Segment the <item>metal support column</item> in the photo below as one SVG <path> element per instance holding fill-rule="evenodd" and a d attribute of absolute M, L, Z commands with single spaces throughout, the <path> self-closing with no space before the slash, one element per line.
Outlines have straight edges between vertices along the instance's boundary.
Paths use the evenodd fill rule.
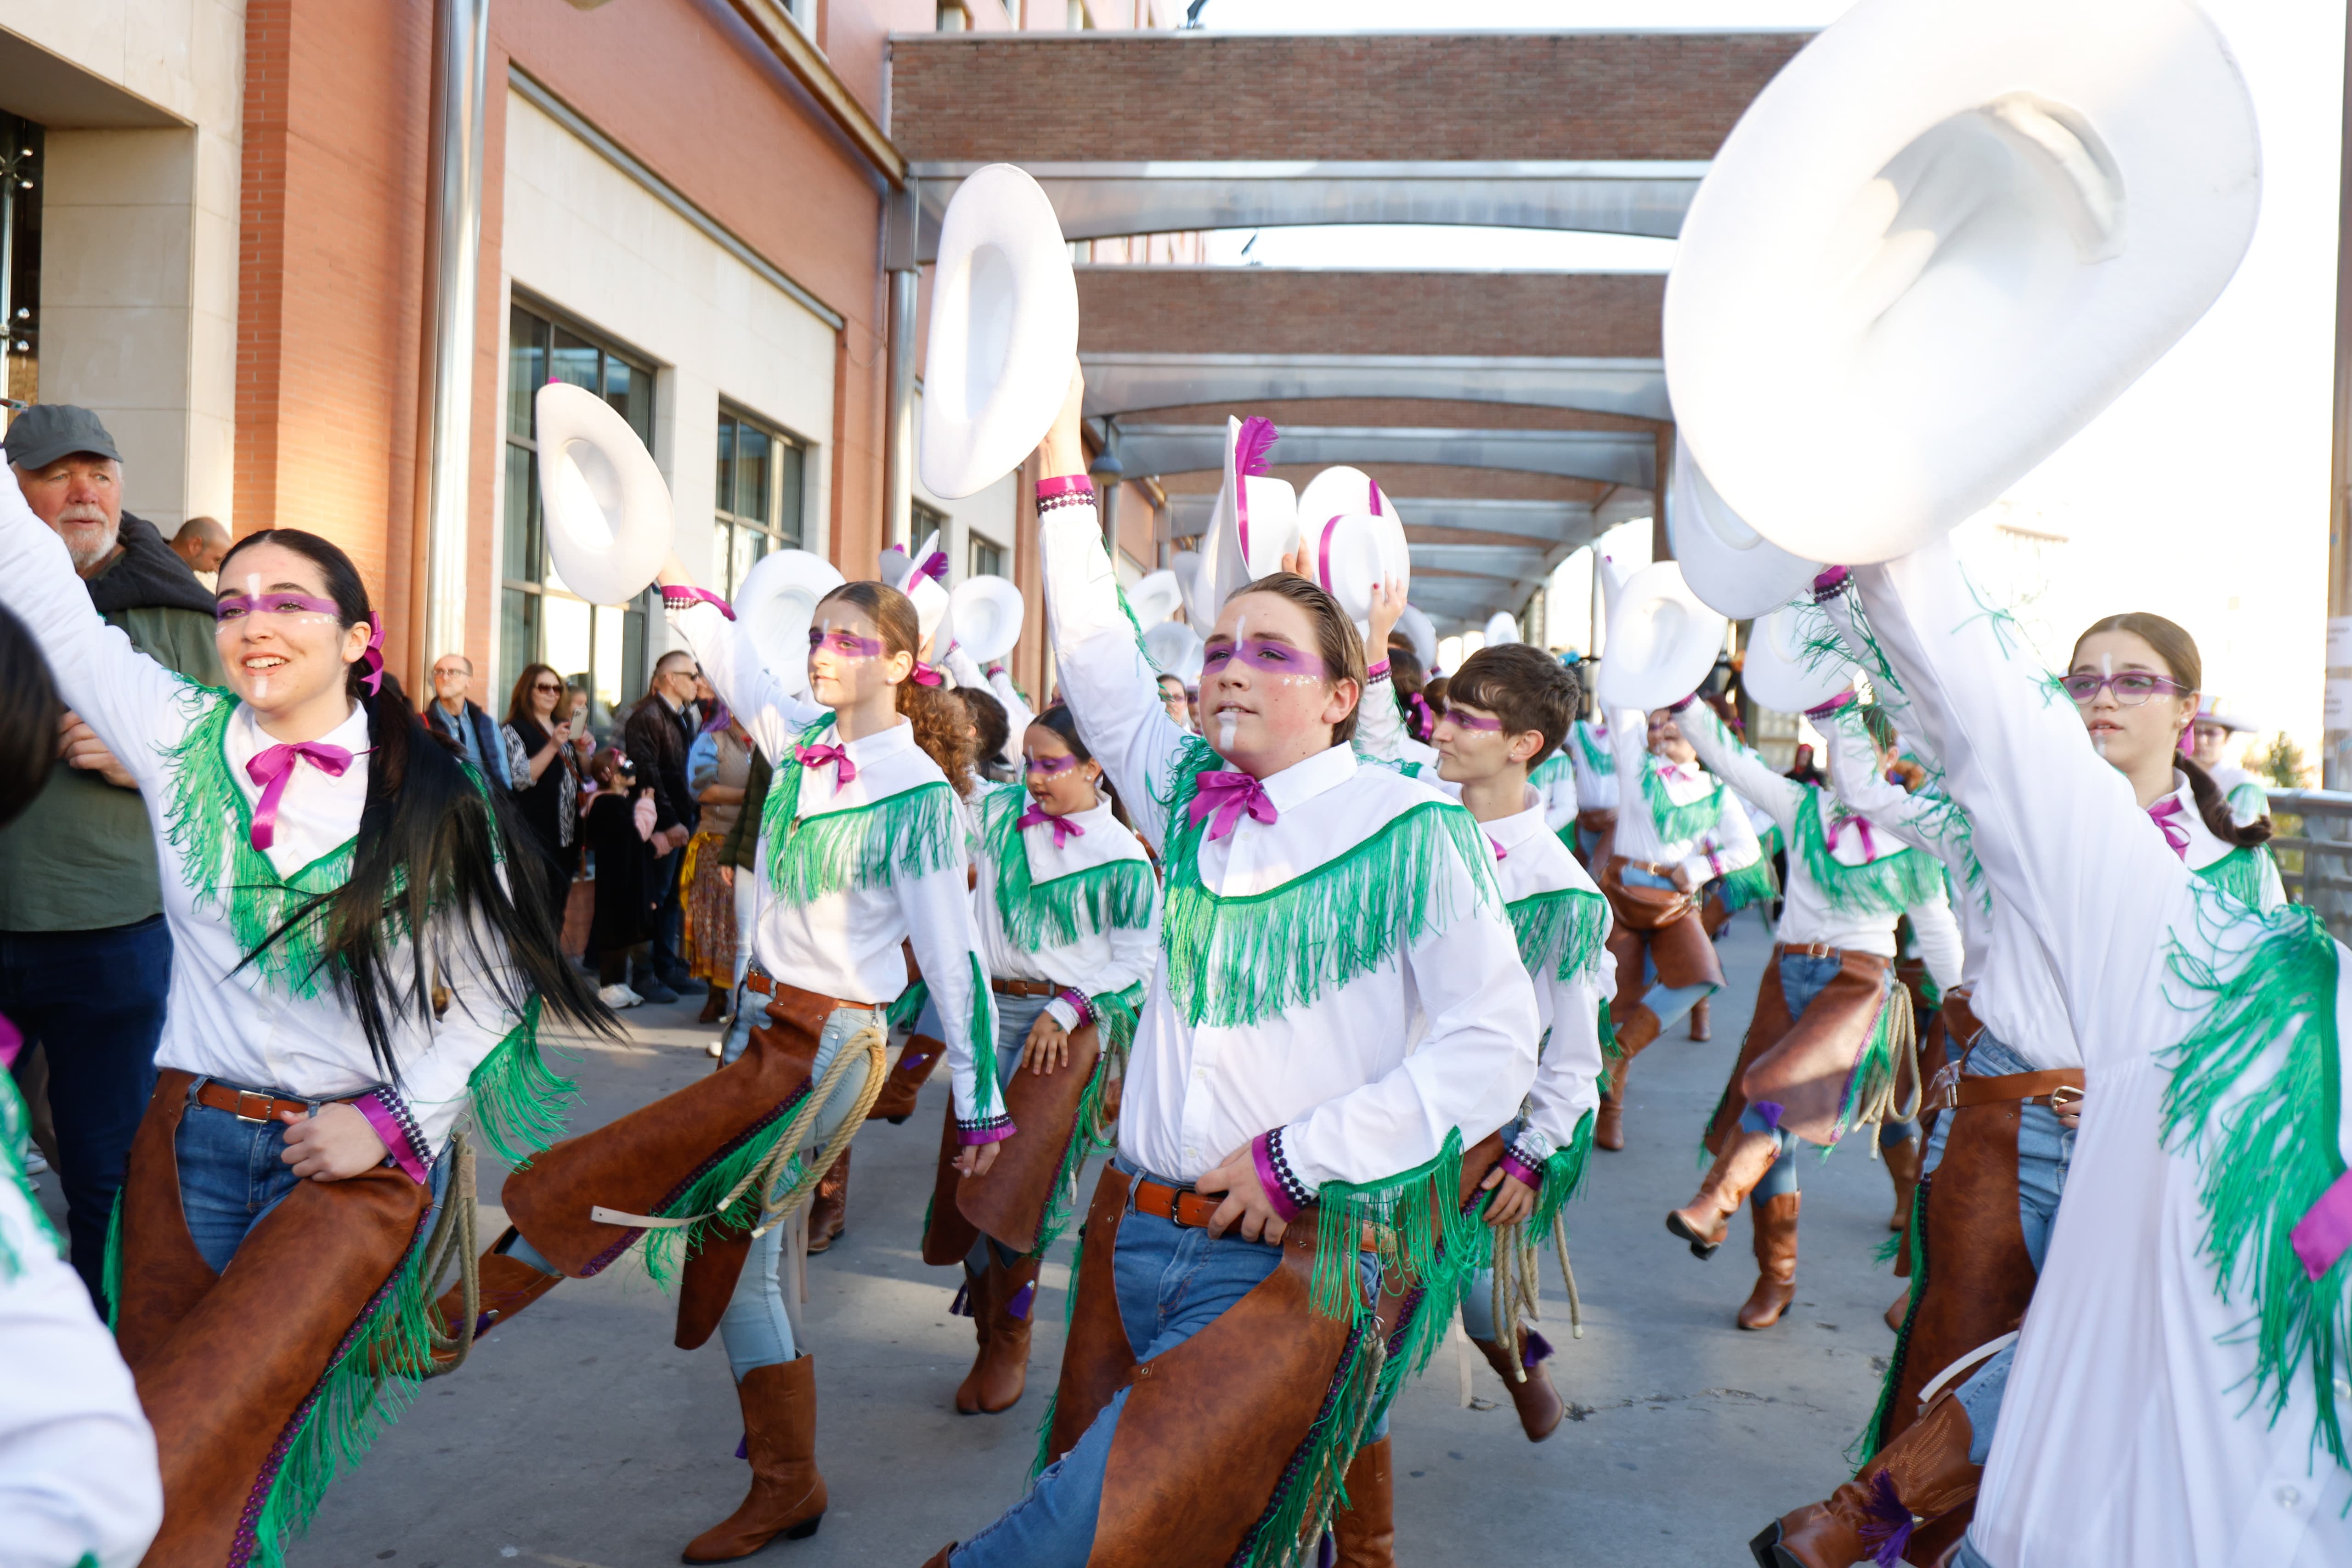
<path fill-rule="evenodd" d="M 919 208 L 918 182 L 909 177 L 904 187 L 887 194 L 886 264 L 889 273 L 884 456 L 884 543 L 912 549 L 912 500 L 915 435 L 916 330 L 919 273 L 916 258 Z"/>
<path fill-rule="evenodd" d="M 1674 558 L 1668 524 L 1668 494 L 1675 436 L 1673 425 L 1663 425 L 1655 434 L 1655 447 L 1652 547 L 1653 562 L 1663 562 Z"/>

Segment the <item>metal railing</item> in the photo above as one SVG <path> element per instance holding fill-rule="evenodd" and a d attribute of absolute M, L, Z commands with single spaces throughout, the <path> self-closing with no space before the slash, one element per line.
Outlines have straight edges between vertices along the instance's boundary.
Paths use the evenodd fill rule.
<path fill-rule="evenodd" d="M 2352 792 L 2271 788 L 2267 791 L 2275 833 L 2269 842 L 2290 900 L 2315 908 L 2338 940 L 2352 943 Z"/>

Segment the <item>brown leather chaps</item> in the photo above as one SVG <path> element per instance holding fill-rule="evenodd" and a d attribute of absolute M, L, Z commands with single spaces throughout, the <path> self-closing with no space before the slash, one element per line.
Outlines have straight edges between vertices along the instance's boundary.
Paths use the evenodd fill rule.
<path fill-rule="evenodd" d="M 1751 1102 L 1770 1101 L 1783 1107 L 1778 1126 L 1824 1148 L 1834 1142 L 1850 1079 L 1892 994 L 1887 988 L 1888 959 L 1854 951 L 1841 953 L 1841 970 L 1798 1017 L 1790 1017 L 1780 977 L 1778 946 L 1764 969 L 1748 1031 L 1706 1135 L 1707 1150 L 1719 1153 L 1725 1139 Z"/>

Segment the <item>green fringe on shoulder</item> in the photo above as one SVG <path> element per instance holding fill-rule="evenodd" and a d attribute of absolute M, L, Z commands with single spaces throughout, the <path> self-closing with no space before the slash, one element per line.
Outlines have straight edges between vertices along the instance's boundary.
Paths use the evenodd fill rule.
<path fill-rule="evenodd" d="M 1113 929 L 1141 930 L 1150 926 L 1158 886 L 1149 861 L 1141 857 L 1114 860 L 1040 883 L 1033 882 L 1020 818 L 1029 798 L 1026 791 L 1014 785 L 991 790 L 980 804 L 981 835 L 993 857 L 996 906 L 1005 935 L 1018 948 L 1029 952 L 1073 944 L 1086 936 Z"/>
<path fill-rule="evenodd" d="M 919 979 L 910 983 L 887 1010 L 886 1015 L 888 1026 L 892 1028 L 911 1028 L 919 1018 L 929 998 L 929 989 L 926 983 Z"/>
<path fill-rule="evenodd" d="M 259 1502 L 249 1568 L 283 1568 L 285 1543 L 303 1533 L 336 1475 L 360 1463 L 377 1436 L 399 1417 L 415 1397 L 430 1365 L 429 1280 L 425 1278 L 425 1229 L 419 1232 L 383 1288 L 346 1336 L 308 1402 L 297 1412 L 279 1439 L 279 1461 Z"/>
<path fill-rule="evenodd" d="M 2258 1351 L 2253 1394 L 2266 1391 L 2273 1422 L 2288 1404 L 2290 1381 L 2307 1364 L 2318 1416 L 2311 1443 L 2350 1468 L 2335 1385 L 2352 1331 L 2352 1254 L 2339 1259 L 2315 1281 L 2290 1244 L 2293 1228 L 2347 1169 L 2338 1151 L 2340 1043 L 2336 1037 L 2337 952 L 2312 910 L 2294 905 L 2250 921 L 2242 910 L 2200 900 L 2201 953 L 2177 938 L 2167 963 L 2169 980 L 2204 1003 L 2205 1016 L 2195 1031 L 2164 1055 L 2172 1074 L 2163 1107 L 2167 1147 L 2194 1155 L 2200 1168 L 2206 1255 L 2214 1262 L 2221 1299 L 2252 1306 L 2245 1333 Z M 2204 956 L 2251 923 L 2260 933 L 2216 960 Z"/>
<path fill-rule="evenodd" d="M 1444 930 L 1457 914 L 1442 868 L 1448 856 L 1467 867 L 1476 903 L 1501 902 L 1491 871 L 1492 850 L 1475 819 L 1453 801 L 1432 801 L 1412 806 L 1338 858 L 1260 894 L 1219 897 L 1199 880 L 1198 857 L 1208 819 L 1193 822 L 1189 812 L 1200 773 L 1219 763 L 1215 752 L 1196 739 L 1177 761 L 1168 800 L 1167 876 L 1162 938 L 1171 999 L 1190 1025 L 1241 1027 L 1310 1003 L 1377 967 L 1432 932 Z"/>
<path fill-rule="evenodd" d="M 1571 888 L 1534 895 L 1505 905 L 1516 932 L 1517 948 L 1523 965 L 1532 976 L 1551 973 L 1559 981 L 1567 982 L 1591 971 L 1601 954 L 1610 924 L 1610 908 L 1601 894 Z"/>
<path fill-rule="evenodd" d="M 2195 874 L 2215 888 L 2242 904 L 2258 910 L 2265 908 L 2267 850 L 2258 847 L 2240 845 L 2218 859 L 2197 870 Z"/>
<path fill-rule="evenodd" d="M 1727 912 L 1737 913 L 1751 906 L 1770 901 L 1780 897 L 1780 888 L 1769 857 L 1771 852 L 1768 849 L 1756 862 L 1727 874 L 1722 880 L 1720 894 Z"/>
<path fill-rule="evenodd" d="M 1661 843 L 1670 846 L 1697 837 L 1715 827 L 1720 818 L 1725 787 L 1718 780 L 1709 793 L 1682 805 L 1673 802 L 1656 767 L 1645 763 L 1641 771 L 1643 797 L 1653 817 Z"/>
<path fill-rule="evenodd" d="M 477 1127 L 488 1147 L 509 1164 L 520 1169 L 563 1135 L 568 1100 L 579 1091 L 577 1083 L 552 1071 L 543 1058 L 538 1039 L 542 999 L 535 993 L 529 997 L 519 1022 L 474 1070 L 469 1079 L 469 1099 Z"/>
<path fill-rule="evenodd" d="M 1613 776 L 1614 758 L 1612 746 L 1598 741 L 1591 723 L 1580 721 L 1573 729 L 1574 740 L 1581 748 L 1587 766 L 1594 773 L 1604 777 Z"/>
<path fill-rule="evenodd" d="M 953 791 L 943 779 L 856 807 L 800 818 L 796 810 L 803 770 L 796 759 L 779 759 L 762 816 L 761 836 L 767 846 L 767 873 L 771 889 L 788 904 L 798 906 L 845 889 L 887 886 L 901 874 L 917 878 L 953 864 L 961 847 Z M 833 721 L 829 717 L 803 732 L 800 744 L 809 744 Z"/>
<path fill-rule="evenodd" d="M 1940 893 L 1944 888 L 1942 867 L 1934 858 L 1909 847 L 1861 865 L 1846 865 L 1831 855 L 1821 816 L 1823 790 L 1808 788 L 1799 805 L 1793 836 L 1795 852 L 1801 855 L 1807 873 L 1832 907 L 1847 913 L 1897 914 Z"/>

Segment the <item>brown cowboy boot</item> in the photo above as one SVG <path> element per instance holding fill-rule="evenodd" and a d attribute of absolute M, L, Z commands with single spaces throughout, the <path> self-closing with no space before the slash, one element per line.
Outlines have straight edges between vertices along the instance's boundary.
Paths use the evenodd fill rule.
<path fill-rule="evenodd" d="M 1976 1495 L 1982 1469 L 1968 1460 L 1973 1433 L 1967 1412 L 1951 1391 L 1945 1391 L 1916 1422 L 1824 1502 L 1804 1506 L 1771 1524 L 1751 1541 L 1750 1549 L 1759 1568 L 1847 1568 L 1874 1555 L 1881 1561 L 1899 1561 L 1911 1539 L 1915 1517 L 1930 1521 L 1949 1512 Z"/>
<path fill-rule="evenodd" d="M 950 1555 L 958 1543 L 952 1542 L 941 1549 L 923 1564 L 921 1568 L 947 1568 Z"/>
<path fill-rule="evenodd" d="M 1664 1223 L 1671 1233 L 1687 1241 L 1694 1255 L 1706 1260 L 1727 1238 L 1728 1219 L 1778 1159 L 1778 1143 L 1773 1134 L 1734 1128 L 1726 1139 L 1722 1149 L 1703 1178 L 1698 1192 L 1687 1205 L 1670 1212 Z"/>
<path fill-rule="evenodd" d="M 1608 1082 L 1596 1114 L 1593 1142 L 1597 1149 L 1611 1152 L 1620 1152 L 1625 1147 L 1622 1128 L 1623 1083 L 1627 1063 L 1620 1061 L 1613 1065 L 1608 1075 Z"/>
<path fill-rule="evenodd" d="M 1759 1270 L 1758 1282 L 1736 1317 L 1738 1328 L 1758 1331 L 1774 1325 L 1793 1300 L 1801 1194 L 1793 1191 L 1773 1196 L 1750 1210 L 1755 1233 L 1754 1248 Z"/>
<path fill-rule="evenodd" d="M 1394 1568 L 1392 1472 L 1390 1439 L 1385 1437 L 1360 1447 L 1344 1478 L 1347 1505 L 1334 1510 L 1330 1523 L 1337 1551 L 1335 1568 Z"/>
<path fill-rule="evenodd" d="M 835 1163 L 820 1180 L 810 1204 L 806 1252 L 813 1256 L 827 1250 L 835 1240 L 845 1233 L 845 1210 L 852 1150 L 845 1149 Z"/>
<path fill-rule="evenodd" d="M 564 1276 L 542 1272 L 502 1251 L 518 1238 L 518 1232 L 510 1226 L 478 1262 L 479 1309 L 469 1337 L 474 1340 L 515 1316 L 562 1281 Z M 464 1311 L 462 1281 L 452 1284 L 436 1302 L 435 1320 L 446 1337 L 458 1337 L 457 1321 Z M 453 1364 L 455 1355 L 436 1355 L 436 1364 Z"/>
<path fill-rule="evenodd" d="M 1693 1042 L 1705 1043 L 1711 1041 L 1711 1022 L 1710 999 L 1703 996 L 1693 1005 L 1689 1016 L 1688 1039 Z"/>
<path fill-rule="evenodd" d="M 983 1377 L 990 1365 L 992 1295 L 996 1272 L 991 1268 L 973 1275 L 967 1267 L 963 1285 L 950 1309 L 951 1315 L 958 1310 L 967 1312 L 973 1321 L 977 1344 L 974 1362 L 956 1392 L 954 1404 L 958 1413 L 969 1415 L 981 1413 L 980 1398 Z"/>
<path fill-rule="evenodd" d="M 685 1550 L 681 1561 L 689 1563 L 727 1562 L 752 1555 L 778 1536 L 797 1540 L 814 1535 L 828 1503 L 825 1484 L 815 1465 L 815 1396 L 813 1357 L 804 1354 L 796 1360 L 753 1368 L 738 1386 L 752 1479 L 745 1500 L 730 1518 L 696 1538 Z"/>
<path fill-rule="evenodd" d="M 1910 1290 L 1907 1286 L 1904 1292 L 1892 1302 L 1883 1314 L 1884 1320 L 1892 1331 L 1900 1333 L 1910 1307 Z"/>
<path fill-rule="evenodd" d="M 1888 1225 L 1891 1231 L 1905 1232 L 1910 1226 L 1923 1161 L 1923 1138 L 1916 1136 L 1898 1143 L 1882 1146 L 1880 1151 L 1894 1184 L 1895 1206 Z M 1909 1271 L 1908 1248 L 1897 1252 L 1895 1271 L 1898 1277 L 1906 1277 Z"/>
<path fill-rule="evenodd" d="M 899 1058 L 892 1067 L 875 1102 L 867 1114 L 867 1120 L 885 1120 L 894 1124 L 903 1123 L 917 1107 L 919 1090 L 946 1052 L 943 1041 L 917 1035 L 909 1038 Z"/>
<path fill-rule="evenodd" d="M 1008 1269 L 992 1256 L 989 1268 L 988 1312 L 982 1348 L 974 1371 L 976 1408 L 981 1414 L 1001 1414 L 1019 1403 L 1024 1389 L 1039 1260 L 1025 1258 Z"/>
<path fill-rule="evenodd" d="M 1509 1394 L 1529 1442 L 1540 1442 L 1552 1434 L 1564 1415 L 1564 1405 L 1543 1363 L 1554 1353 L 1553 1349 L 1538 1331 L 1521 1326 L 1519 1356 L 1525 1377 L 1514 1376 L 1513 1354 L 1498 1342 L 1472 1340 L 1504 1384 Z"/>

